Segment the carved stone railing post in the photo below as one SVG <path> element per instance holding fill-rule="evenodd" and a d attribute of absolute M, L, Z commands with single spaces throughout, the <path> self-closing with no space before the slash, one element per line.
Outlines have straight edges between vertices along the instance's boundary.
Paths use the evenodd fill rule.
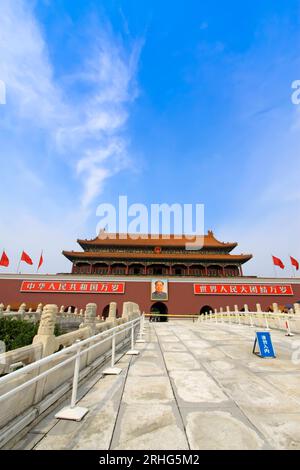
<path fill-rule="evenodd" d="M 245 320 L 246 325 L 248 322 L 252 328 L 253 326 L 253 322 L 252 317 L 249 313 L 249 309 L 247 304 L 244 304 Z"/>
<path fill-rule="evenodd" d="M 36 312 L 37 314 L 41 315 L 43 311 L 43 304 L 41 303 L 39 303 L 37 307 Z"/>
<path fill-rule="evenodd" d="M 115 302 L 110 302 L 109 307 L 109 311 L 108 320 L 112 322 L 112 323 L 116 323 L 117 311 L 117 303 Z"/>
<path fill-rule="evenodd" d="M 44 306 L 40 321 L 39 327 L 37 335 L 33 338 L 33 344 L 42 343 L 43 347 L 43 352 L 42 356 L 45 357 L 50 355 L 57 351 L 57 341 L 54 333 L 56 321 L 56 317 L 58 312 L 58 307 L 54 304 L 49 304 Z M 37 382 L 35 392 L 34 403 L 38 403 L 42 399 L 44 395 L 45 385 L 48 377 L 44 377 Z M 39 368 L 37 372 L 39 374 L 47 370 L 48 366 L 47 365 Z"/>
<path fill-rule="evenodd" d="M 11 309 L 11 306 L 9 305 L 7 305 L 5 312 L 8 313 L 10 313 Z"/>
<path fill-rule="evenodd" d="M 295 332 L 300 333 L 300 305 L 299 303 L 295 303 L 294 306 L 294 315 L 295 313 L 294 324 Z"/>
<path fill-rule="evenodd" d="M 256 314 L 254 316 L 254 325 L 259 326 L 259 321 L 260 315 L 262 319 L 262 315 L 263 313 L 262 310 L 261 305 L 262 304 L 258 303 L 256 305 Z"/>
<path fill-rule="evenodd" d="M 96 321 L 97 305 L 94 303 L 90 303 L 86 305 L 86 307 L 85 314 L 83 323 L 79 326 L 82 328 L 83 327 L 88 327 L 90 330 L 90 334 L 91 336 L 95 334 L 96 332 Z"/>
<path fill-rule="evenodd" d="M 294 308 L 295 314 L 300 315 L 300 305 L 299 303 L 295 303 L 294 306 Z"/>
<path fill-rule="evenodd" d="M 59 312 L 62 316 L 64 313 L 65 307 L 63 304 L 60 308 Z"/>
<path fill-rule="evenodd" d="M 41 303 L 39 304 L 38 304 L 34 317 L 35 317 L 35 321 L 39 321 L 41 317 L 43 310 L 43 304 Z"/>
<path fill-rule="evenodd" d="M 132 303 L 130 302 L 125 302 L 123 303 L 122 318 L 125 318 L 126 321 L 130 321 L 132 314 Z"/>
<path fill-rule="evenodd" d="M 133 318 L 138 318 L 141 314 L 140 309 L 138 304 L 134 303 L 132 303 L 133 308 L 132 313 L 133 311 Z"/>
<path fill-rule="evenodd" d="M 2 302 L 0 305 L 0 318 L 4 316 L 4 305 Z"/>
<path fill-rule="evenodd" d="M 218 313 L 216 307 L 214 310 L 215 319 L 215 323 L 218 323 Z"/>
<path fill-rule="evenodd" d="M 22 319 L 25 315 L 26 313 L 26 304 L 24 303 L 22 303 L 19 308 L 18 313 Z"/>
<path fill-rule="evenodd" d="M 231 323 L 231 319 L 230 308 L 229 306 L 226 306 L 226 310 L 228 319 L 228 322 Z"/>
<path fill-rule="evenodd" d="M 238 305 L 235 304 L 234 306 L 234 310 L 236 319 L 236 323 L 240 324 L 240 316 L 239 312 Z"/>
<path fill-rule="evenodd" d="M 58 312 L 58 307 L 53 304 L 47 304 L 43 309 L 37 335 L 33 338 L 33 344 L 42 343 L 43 347 L 43 357 L 53 354 L 56 350 L 56 338 L 54 334 L 55 325 L 56 321 L 56 316 Z"/>
<path fill-rule="evenodd" d="M 278 308 L 278 304 L 277 303 L 273 303 L 272 305 L 273 309 L 273 313 L 277 314 L 280 313 Z"/>

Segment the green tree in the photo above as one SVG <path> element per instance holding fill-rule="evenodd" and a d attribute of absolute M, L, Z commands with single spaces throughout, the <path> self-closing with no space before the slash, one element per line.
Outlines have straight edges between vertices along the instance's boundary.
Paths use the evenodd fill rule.
<path fill-rule="evenodd" d="M 6 347 L 7 351 L 19 348 L 25 346 L 30 345 L 34 337 L 37 333 L 39 325 L 39 323 L 34 324 L 34 323 L 25 320 L 17 319 L 0 318 L 0 340 L 4 342 Z M 54 334 L 57 336 L 61 334 L 59 327 L 56 324 Z"/>

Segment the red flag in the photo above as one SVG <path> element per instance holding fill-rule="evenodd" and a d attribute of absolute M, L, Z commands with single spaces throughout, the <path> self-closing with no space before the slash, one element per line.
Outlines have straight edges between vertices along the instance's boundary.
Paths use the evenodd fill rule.
<path fill-rule="evenodd" d="M 41 253 L 41 254 L 39 262 L 37 270 L 38 269 L 39 271 L 39 269 L 43 263 L 44 259 L 43 261 L 43 253 Z"/>
<path fill-rule="evenodd" d="M 4 250 L 3 252 L 0 260 L 0 266 L 3 266 L 8 267 L 9 265 L 9 259 L 6 254 Z"/>
<path fill-rule="evenodd" d="M 299 269 L 299 263 L 296 259 L 291 256 L 290 255 L 291 264 L 295 267 L 298 272 Z"/>
<path fill-rule="evenodd" d="M 282 269 L 286 268 L 285 267 L 281 259 L 278 258 L 274 256 L 272 256 L 273 260 L 273 264 L 276 266 L 278 266 Z"/>
<path fill-rule="evenodd" d="M 33 265 L 33 262 L 29 255 L 25 252 L 24 251 L 22 252 L 21 261 L 23 261 L 30 265 Z"/>

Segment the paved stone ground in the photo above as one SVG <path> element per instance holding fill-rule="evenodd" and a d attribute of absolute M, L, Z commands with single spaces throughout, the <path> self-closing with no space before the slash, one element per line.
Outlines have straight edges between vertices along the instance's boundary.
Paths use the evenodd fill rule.
<path fill-rule="evenodd" d="M 119 376 L 102 376 L 101 372 L 81 388 L 79 405 L 87 407 L 90 411 L 81 422 L 59 421 L 54 418 L 56 410 L 38 424 L 15 448 L 24 449 L 157 449 L 300 449 L 300 365 L 292 362 L 291 357 L 297 341 L 300 351 L 300 335 L 290 338 L 285 336 L 283 332 L 272 331 L 272 337 L 277 355 L 277 359 L 262 359 L 252 354 L 255 329 L 241 325 L 216 324 L 208 322 L 198 324 L 188 320 L 178 320 L 165 323 L 151 323 L 147 326 L 146 343 L 137 345 L 140 350 L 140 356 L 123 356 L 118 364 L 123 370 Z"/>

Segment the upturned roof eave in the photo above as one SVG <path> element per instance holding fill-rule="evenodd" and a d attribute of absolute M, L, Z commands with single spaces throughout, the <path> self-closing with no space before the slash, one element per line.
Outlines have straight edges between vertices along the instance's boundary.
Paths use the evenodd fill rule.
<path fill-rule="evenodd" d="M 92 246 L 100 248 L 104 246 L 138 247 L 143 246 L 153 247 L 158 246 L 170 247 L 171 248 L 175 246 L 178 247 L 185 247 L 187 243 L 193 242 L 193 240 L 183 239 L 182 242 L 178 239 L 177 244 L 174 239 L 143 239 L 141 238 L 137 240 L 121 239 L 101 239 L 97 237 L 97 238 L 90 240 L 77 239 L 77 243 L 84 249 Z M 203 248 L 209 248 L 225 250 L 229 253 L 238 246 L 237 242 L 222 243 L 217 241 L 214 243 L 208 241 L 204 239 Z"/>
<path fill-rule="evenodd" d="M 251 254 L 232 255 L 228 254 L 219 255 L 215 254 L 209 255 L 205 254 L 185 253 L 184 255 L 180 254 L 176 255 L 168 253 L 158 255 L 153 253 L 148 254 L 142 253 L 114 253 L 92 252 L 88 252 L 62 251 L 63 255 L 71 261 L 75 261 L 79 259 L 86 260 L 95 260 L 103 261 L 111 259 L 116 260 L 126 259 L 134 261 L 138 261 L 141 259 L 148 259 L 152 261 L 164 262 L 165 259 L 174 260 L 174 261 L 181 260 L 182 262 L 187 261 L 203 262 L 208 261 L 216 262 L 220 261 L 239 262 L 242 264 L 248 261 L 252 258 Z"/>

